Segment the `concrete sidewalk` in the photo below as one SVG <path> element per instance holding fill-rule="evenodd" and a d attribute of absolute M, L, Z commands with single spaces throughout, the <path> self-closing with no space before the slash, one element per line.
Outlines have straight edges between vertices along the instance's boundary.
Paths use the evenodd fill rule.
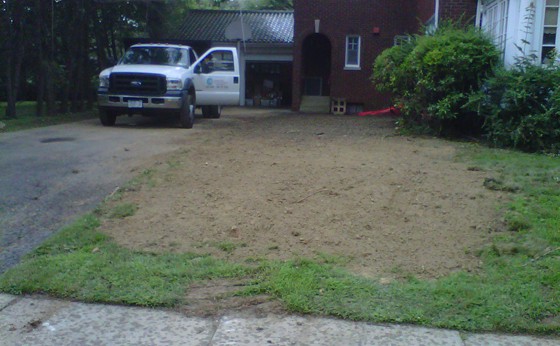
<path fill-rule="evenodd" d="M 0 293 L 0 345 L 216 345 L 422 345 L 456 345 L 460 346 L 489 345 L 560 345 L 560 338 L 463 333 L 456 331 L 400 325 L 382 325 L 352 322 L 327 318 L 270 315 L 265 317 L 256 317 L 243 314 L 227 315 L 217 319 L 189 317 L 174 311 L 117 306 L 78 303 L 60 300 L 6 295 Z"/>

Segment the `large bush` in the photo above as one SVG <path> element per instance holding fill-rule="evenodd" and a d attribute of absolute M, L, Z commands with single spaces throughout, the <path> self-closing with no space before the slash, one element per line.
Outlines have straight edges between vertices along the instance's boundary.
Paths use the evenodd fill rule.
<path fill-rule="evenodd" d="M 500 59 L 500 55 L 490 39 L 479 30 L 472 26 L 464 27 L 449 23 L 445 23 L 437 29 L 433 35 L 412 36 L 410 42 L 386 50 L 377 58 L 374 64 L 372 79 L 380 91 L 388 91 L 393 94 L 395 103 L 401 108 L 405 125 L 424 125 L 441 134 L 472 132 L 480 129 L 482 122 L 477 113 L 465 107 L 472 94 L 478 92 L 485 78 L 490 75 Z"/>
<path fill-rule="evenodd" d="M 471 104 L 485 119 L 484 130 L 489 141 L 495 146 L 512 147 L 527 151 L 542 151 L 560 153 L 560 68 L 554 65 L 542 66 L 529 59 L 521 59 L 512 69 L 500 69 L 493 77 L 488 79 L 484 89 L 477 95 L 473 97 Z"/>

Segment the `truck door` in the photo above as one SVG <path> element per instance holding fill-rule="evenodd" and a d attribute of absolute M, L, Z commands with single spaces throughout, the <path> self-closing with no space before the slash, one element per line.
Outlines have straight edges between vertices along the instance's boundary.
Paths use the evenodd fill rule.
<path fill-rule="evenodd" d="M 212 48 L 205 53 L 197 60 L 193 66 L 193 81 L 196 92 L 196 101 L 197 105 L 239 105 L 240 93 L 240 71 L 238 58 L 236 48 L 224 47 L 226 48 Z"/>

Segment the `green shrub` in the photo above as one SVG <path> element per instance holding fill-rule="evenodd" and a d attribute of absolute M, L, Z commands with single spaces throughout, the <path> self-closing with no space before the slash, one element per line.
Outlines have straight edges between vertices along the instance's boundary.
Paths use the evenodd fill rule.
<path fill-rule="evenodd" d="M 417 35 L 412 37 L 409 43 L 391 48 L 382 53 L 375 61 L 372 79 L 380 91 L 388 91 L 393 94 L 395 102 L 401 109 L 405 126 L 426 125 L 439 134 L 450 134 L 472 132 L 481 129 L 482 122 L 477 113 L 464 107 L 472 93 L 478 92 L 484 80 L 499 62 L 500 55 L 490 39 L 479 30 L 472 26 L 462 27 L 452 23 L 443 23 L 433 35 Z"/>
<path fill-rule="evenodd" d="M 472 98 L 471 103 L 485 119 L 484 129 L 487 137 L 491 144 L 501 147 L 512 147 L 527 151 L 540 151 L 560 153 L 560 68 L 554 65 L 542 66 L 529 59 L 521 59 L 514 67 L 508 70 L 504 69 L 499 70 L 496 75 L 489 79 L 484 90 Z"/>

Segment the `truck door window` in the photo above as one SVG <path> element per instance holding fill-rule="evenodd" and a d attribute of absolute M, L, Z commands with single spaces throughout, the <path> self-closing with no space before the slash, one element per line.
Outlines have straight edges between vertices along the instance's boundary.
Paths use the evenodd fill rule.
<path fill-rule="evenodd" d="M 218 71 L 223 72 L 234 72 L 235 70 L 233 55 L 232 51 L 213 51 L 205 56 L 203 60 L 200 64 L 200 71 L 206 74 Z"/>
<path fill-rule="evenodd" d="M 234 71 L 234 64 L 233 55 L 231 51 L 217 51 L 212 53 L 214 61 L 214 70 L 217 71 Z"/>

